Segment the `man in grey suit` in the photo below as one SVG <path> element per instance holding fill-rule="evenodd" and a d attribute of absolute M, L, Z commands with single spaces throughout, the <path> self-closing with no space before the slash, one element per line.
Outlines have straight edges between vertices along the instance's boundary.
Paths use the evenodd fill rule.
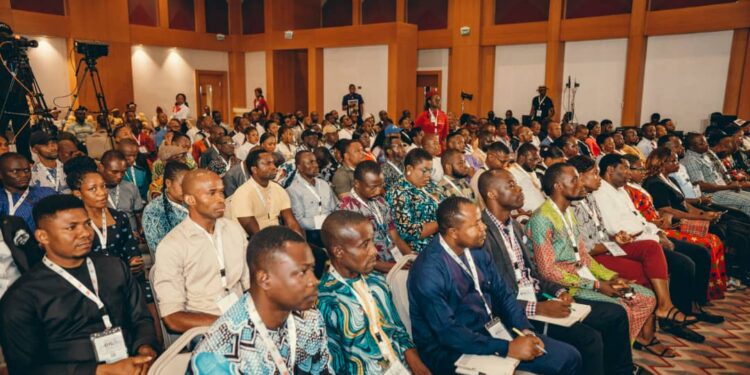
<path fill-rule="evenodd" d="M 570 313 L 570 304 L 574 300 L 563 286 L 540 278 L 533 260 L 530 243 L 520 224 L 511 217 L 511 212 L 522 207 L 524 202 L 523 192 L 510 172 L 504 169 L 486 171 L 478 180 L 478 190 L 487 207 L 482 213 L 482 219 L 487 228 L 487 235 L 483 247 L 492 257 L 496 268 L 505 282 L 517 295 L 518 302 L 524 307 L 527 317 L 532 318 L 536 315 L 543 315 L 553 317 L 567 317 Z M 549 336 L 572 345 L 578 349 L 583 359 L 583 374 L 632 374 L 643 370 L 633 366 L 629 337 L 628 320 L 625 310 L 621 306 L 612 303 L 577 300 L 575 302 L 590 305 L 593 309 L 586 319 L 569 327 L 564 327 L 550 324 L 547 331 Z M 533 322 L 541 332 L 543 323 Z M 557 297 L 553 300 L 543 297 L 545 295 Z"/>

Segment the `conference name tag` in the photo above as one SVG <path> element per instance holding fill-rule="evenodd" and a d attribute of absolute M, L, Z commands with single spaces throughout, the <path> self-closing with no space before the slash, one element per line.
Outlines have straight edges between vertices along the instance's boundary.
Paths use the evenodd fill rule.
<path fill-rule="evenodd" d="M 485 323 L 485 328 L 492 337 L 498 339 L 509 341 L 513 340 L 511 336 L 498 317 L 496 317 L 486 324 Z"/>
<path fill-rule="evenodd" d="M 520 286 L 518 294 L 517 299 L 518 300 L 529 302 L 537 302 L 535 290 L 533 284 L 525 284 Z"/>
<path fill-rule="evenodd" d="M 622 249 L 620 245 L 615 242 L 609 241 L 608 242 L 604 242 L 603 244 L 610 254 L 614 256 L 623 256 L 627 255 L 625 251 Z"/>
<path fill-rule="evenodd" d="M 217 301 L 217 305 L 219 308 L 222 314 L 223 314 L 236 303 L 239 299 L 235 293 L 231 292 Z"/>
<path fill-rule="evenodd" d="M 542 110 L 537 110 L 536 113 L 536 117 L 541 117 L 542 115 Z"/>
<path fill-rule="evenodd" d="M 384 375 L 410 375 L 411 373 L 404 366 L 401 362 L 390 362 L 388 366 L 384 368 L 386 368 Z"/>
<path fill-rule="evenodd" d="M 126 346 L 121 328 L 115 327 L 96 333 L 90 335 L 90 339 L 93 345 L 97 361 L 109 364 L 128 358 L 128 351 Z"/>
<path fill-rule="evenodd" d="M 403 256 L 398 247 L 394 245 L 389 250 L 390 253 L 396 262 L 398 262 L 402 257 Z"/>
<path fill-rule="evenodd" d="M 598 280 L 596 278 L 591 272 L 587 266 L 582 266 L 577 269 L 577 273 L 581 278 L 588 279 L 594 281 Z"/>

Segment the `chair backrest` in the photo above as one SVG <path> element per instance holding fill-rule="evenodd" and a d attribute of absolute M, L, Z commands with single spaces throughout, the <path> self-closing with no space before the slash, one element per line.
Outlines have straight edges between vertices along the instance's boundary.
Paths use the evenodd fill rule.
<path fill-rule="evenodd" d="M 411 323 L 409 313 L 409 304 L 407 286 L 408 270 L 401 269 L 409 262 L 416 259 L 416 254 L 411 254 L 402 257 L 389 272 L 386 278 L 386 280 L 391 290 L 394 305 L 395 305 L 397 312 L 409 334 L 411 337 Z"/>
<path fill-rule="evenodd" d="M 154 277 L 155 267 L 152 267 L 148 273 L 149 281 L 152 287 L 152 292 L 154 299 L 154 305 L 156 309 L 159 320 L 159 324 L 161 328 L 163 339 L 163 345 L 166 350 L 181 336 L 179 334 L 171 333 L 167 328 L 163 321 L 159 308 L 158 298 L 155 287 L 154 282 Z"/>
<path fill-rule="evenodd" d="M 181 353 L 186 346 L 191 343 L 194 338 L 205 334 L 209 327 L 204 325 L 201 327 L 195 327 L 187 331 L 182 335 L 166 350 L 162 354 L 154 363 L 149 370 L 148 375 L 162 375 L 185 374 L 188 367 L 192 352 Z"/>

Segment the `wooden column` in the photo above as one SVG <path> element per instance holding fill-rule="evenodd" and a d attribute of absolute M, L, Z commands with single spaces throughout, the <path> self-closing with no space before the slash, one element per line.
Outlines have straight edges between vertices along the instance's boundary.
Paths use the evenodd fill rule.
<path fill-rule="evenodd" d="M 315 111 L 323 114 L 326 110 L 324 107 L 324 80 L 323 71 L 324 67 L 323 50 L 322 48 L 308 48 L 308 112 Z"/>
<path fill-rule="evenodd" d="M 12 11 L 10 3 L 10 0 L 0 0 L 0 22 L 5 22 L 13 27 L 13 18 Z"/>
<path fill-rule="evenodd" d="M 416 93 L 415 89 L 416 83 L 417 51 L 417 29 L 416 25 L 403 24 L 398 24 L 397 37 L 395 41 L 388 44 L 388 94 L 387 111 L 391 116 L 395 116 L 403 110 L 412 108 L 416 99 Z M 371 109 L 373 112 L 380 109 Z"/>
<path fill-rule="evenodd" d="M 738 108 L 737 115 L 741 118 L 746 119 L 750 119 L 750 39 L 745 51 L 744 68 L 742 76 L 742 81 L 738 103 Z"/>
<path fill-rule="evenodd" d="M 480 44 L 482 0 L 450 0 L 449 5 L 449 16 L 448 27 L 451 33 L 452 45 L 449 61 L 448 94 L 443 93 L 443 97 L 448 99 L 448 109 L 460 115 L 461 107 L 461 91 L 474 94 L 474 100 L 464 102 L 464 111 L 470 113 L 479 113 L 481 97 L 480 93 L 481 83 L 481 48 Z M 460 36 L 460 28 L 465 26 L 470 27 L 470 34 L 466 36 Z"/>
<path fill-rule="evenodd" d="M 168 0 L 159 0 L 157 5 L 158 9 L 158 19 L 157 26 L 164 28 L 169 28 L 169 21 L 168 4 Z"/>
<path fill-rule="evenodd" d="M 396 17 L 395 22 L 406 22 L 406 0 L 396 0 Z"/>
<path fill-rule="evenodd" d="M 630 26 L 628 38 L 625 78 L 623 98 L 623 106 L 621 122 L 621 126 L 638 126 L 640 123 L 645 66 L 647 42 L 647 38 L 645 34 L 645 29 L 648 6 L 648 0 L 633 0 L 630 22 Z"/>
<path fill-rule="evenodd" d="M 195 29 L 196 32 L 202 33 L 206 33 L 206 21 L 205 12 L 206 12 L 204 0 L 194 0 Z"/>
<path fill-rule="evenodd" d="M 493 110 L 494 104 L 494 75 L 496 50 L 495 46 L 482 46 L 480 49 L 480 86 L 479 95 L 474 97 L 474 100 L 478 100 L 481 116 L 485 116 L 488 111 Z M 500 117 L 500 112 L 495 114 Z"/>
<path fill-rule="evenodd" d="M 561 41 L 560 34 L 563 6 L 563 0 L 550 0 L 549 16 L 547 30 L 546 56 L 545 65 L 545 79 L 544 84 L 548 87 L 547 93 L 553 101 L 556 110 L 554 119 L 558 121 L 563 117 L 561 104 L 564 57 L 564 42 Z"/>
<path fill-rule="evenodd" d="M 228 53 L 229 80 L 230 112 L 236 107 L 242 108 L 247 106 L 248 104 L 246 96 L 246 83 L 245 60 L 245 53 L 240 51 L 232 51 Z M 234 114 L 226 114 L 227 119 L 228 117 Z"/>
<path fill-rule="evenodd" d="M 724 104 L 722 112 L 729 115 L 734 115 L 738 114 L 743 81 L 746 79 L 744 73 L 745 67 L 748 63 L 746 56 L 748 49 L 748 43 L 749 29 L 734 29 L 726 86 L 725 91 Z"/>
<path fill-rule="evenodd" d="M 362 0 L 352 0 L 352 25 L 358 25 L 362 24 Z"/>

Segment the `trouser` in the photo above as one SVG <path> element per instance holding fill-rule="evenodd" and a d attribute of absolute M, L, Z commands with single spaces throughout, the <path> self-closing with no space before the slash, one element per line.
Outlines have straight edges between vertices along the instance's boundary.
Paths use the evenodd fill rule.
<path fill-rule="evenodd" d="M 668 266 L 670 277 L 670 293 L 674 305 L 680 310 L 688 313 L 692 311 L 692 303 L 695 302 L 703 306 L 706 302 L 708 284 L 710 273 L 710 255 L 705 248 L 682 241 L 672 240 L 675 245 L 675 251 L 664 251 Z"/>
<path fill-rule="evenodd" d="M 308 244 L 310 245 L 315 260 L 314 273 L 319 280 L 325 271 L 326 264 L 329 259 L 328 255 L 326 251 L 322 242 L 320 230 L 306 230 L 305 232 Z"/>
<path fill-rule="evenodd" d="M 662 249 L 658 242 L 649 240 L 643 240 L 641 241 L 635 241 L 621 246 L 627 255 L 619 257 L 605 254 L 595 256 L 594 259 L 609 269 L 615 271 L 623 278 L 636 281 L 636 283 L 651 288 L 651 279 L 667 279 L 667 266 Z"/>
<path fill-rule="evenodd" d="M 583 360 L 582 373 L 587 374 L 632 374 L 632 352 L 630 347 L 628 318 L 625 309 L 620 305 L 613 303 L 576 299 L 577 303 L 588 305 L 592 307 L 591 313 L 581 323 L 577 323 L 570 327 L 566 327 L 555 325 L 548 325 L 547 335 L 555 339 L 573 345 L 580 353 Z M 532 321 L 539 332 L 543 329 L 543 323 Z"/>
<path fill-rule="evenodd" d="M 539 338 L 543 341 L 545 349 L 548 353 L 529 361 L 523 361 L 518 365 L 517 369 L 538 374 L 549 374 L 570 375 L 582 373 L 581 370 L 582 358 L 580 353 L 572 346 L 563 342 L 555 340 L 545 335 L 540 335 Z"/>
<path fill-rule="evenodd" d="M 750 271 L 750 217 L 739 210 L 726 206 L 712 204 L 710 205 L 694 205 L 697 207 L 705 210 L 716 211 L 726 211 L 718 223 L 711 225 L 710 232 L 720 237 L 724 242 L 727 249 L 726 254 L 727 274 L 734 277 L 743 276 L 744 273 Z"/>

